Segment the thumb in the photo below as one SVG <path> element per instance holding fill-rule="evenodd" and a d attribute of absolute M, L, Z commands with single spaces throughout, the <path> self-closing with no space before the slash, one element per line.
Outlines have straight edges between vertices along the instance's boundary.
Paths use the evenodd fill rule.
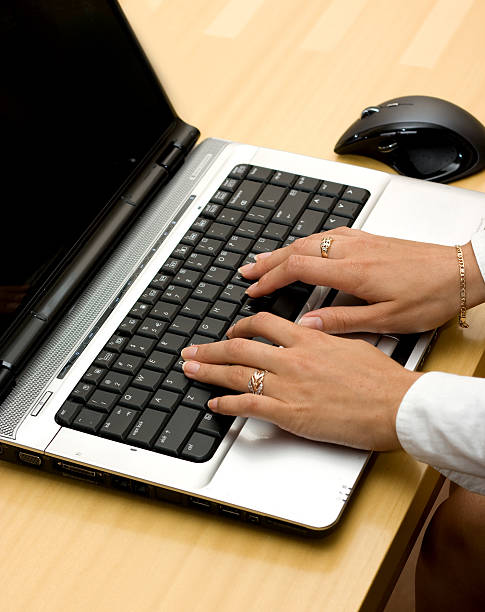
<path fill-rule="evenodd" d="M 330 333 L 337 334 L 356 332 L 375 332 L 383 330 L 383 317 L 387 319 L 386 312 L 388 309 L 385 303 L 376 303 L 371 305 L 359 306 L 342 306 L 328 307 L 312 311 L 305 314 L 300 320 L 300 325 Z"/>

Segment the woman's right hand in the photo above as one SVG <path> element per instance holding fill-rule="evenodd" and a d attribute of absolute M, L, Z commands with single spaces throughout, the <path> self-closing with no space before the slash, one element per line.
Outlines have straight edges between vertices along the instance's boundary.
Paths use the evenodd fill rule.
<path fill-rule="evenodd" d="M 259 254 L 254 264 L 249 264 L 239 269 L 246 279 L 257 281 L 246 290 L 250 297 L 261 297 L 295 281 L 302 281 L 309 284 L 333 287 L 364 300 L 369 305 L 328 307 L 307 313 L 302 317 L 300 324 L 330 333 L 348 333 L 358 331 L 385 333 L 408 333 L 429 330 L 443 324 L 458 313 L 460 305 L 459 269 L 455 247 L 416 242 L 379 236 L 348 228 L 339 228 L 323 234 L 317 234 L 297 240 L 290 246 L 268 253 Z M 467 306 L 471 307 L 485 301 L 485 285 L 470 242 L 462 248 L 465 262 L 467 289 Z M 320 243 L 323 236 L 334 238 L 326 258 L 321 258 Z"/>

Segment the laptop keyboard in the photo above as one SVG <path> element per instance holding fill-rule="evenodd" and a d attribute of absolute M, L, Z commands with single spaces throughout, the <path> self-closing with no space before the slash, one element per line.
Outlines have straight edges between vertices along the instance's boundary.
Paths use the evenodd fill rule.
<path fill-rule="evenodd" d="M 294 321 L 314 288 L 302 283 L 295 283 L 263 298 L 251 299 L 244 293 L 249 284 L 236 270 L 241 266 L 254 260 L 254 255 L 291 244 L 297 238 L 342 226 L 351 226 L 370 194 L 366 189 L 241 163 L 232 170 L 143 293 L 57 413 L 56 420 L 60 425 L 134 446 L 196 462 L 210 460 L 235 418 L 213 413 L 207 408 L 208 399 L 229 392 L 186 379 L 183 373 L 180 352 L 185 346 L 222 340 L 228 328 L 241 318 L 263 310 Z"/>

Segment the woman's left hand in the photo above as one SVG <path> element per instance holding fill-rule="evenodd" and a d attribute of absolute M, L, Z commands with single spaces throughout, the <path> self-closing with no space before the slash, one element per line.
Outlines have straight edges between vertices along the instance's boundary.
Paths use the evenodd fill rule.
<path fill-rule="evenodd" d="M 395 418 L 401 401 L 407 390 L 420 374 L 406 370 L 373 346 L 364 341 L 333 336 L 295 324 L 265 312 L 241 320 L 227 332 L 230 340 L 188 347 L 182 351 L 185 375 L 191 379 L 244 392 L 239 395 L 228 395 L 210 400 L 209 406 L 214 412 L 268 420 L 290 432 L 310 439 L 335 443 L 364 449 L 391 450 L 400 447 L 396 432 Z M 256 369 L 265 370 L 263 394 L 257 395 L 248 392 L 248 382 Z M 249 339 L 261 336 L 279 346 L 274 346 Z"/>

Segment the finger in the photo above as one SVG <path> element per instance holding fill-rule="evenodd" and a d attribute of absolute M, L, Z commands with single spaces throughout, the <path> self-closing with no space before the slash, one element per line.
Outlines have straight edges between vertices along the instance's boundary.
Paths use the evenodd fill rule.
<path fill-rule="evenodd" d="M 267 312 L 261 312 L 255 315 L 241 319 L 227 331 L 227 335 L 231 338 L 252 338 L 261 336 L 280 346 L 289 347 L 294 345 L 301 339 L 302 333 L 302 329 L 297 325 L 280 317 Z"/>
<path fill-rule="evenodd" d="M 244 392 L 248 392 L 248 385 L 252 376 L 255 372 L 254 368 L 238 365 L 218 365 L 201 363 L 196 361 L 186 361 L 183 365 L 183 373 L 189 378 L 202 382 L 237 391 Z M 281 385 L 276 382 L 278 378 L 276 375 L 270 372 L 266 372 L 264 377 L 263 386 L 263 392 L 266 396 L 273 397 L 279 397 L 281 393 Z"/>
<path fill-rule="evenodd" d="M 270 294 L 277 289 L 296 281 L 300 281 L 314 285 L 327 286 L 352 293 L 360 280 L 358 270 L 351 260 L 341 259 L 321 259 L 293 254 L 288 257 L 281 265 L 269 271 L 260 277 L 258 281 L 249 287 L 245 292 L 251 297 L 259 297 Z"/>
<path fill-rule="evenodd" d="M 230 395 L 214 398 L 209 401 L 209 408 L 214 412 L 222 414 L 245 417 L 252 417 L 278 423 L 278 418 L 282 413 L 284 406 L 280 401 L 268 396 L 246 393 L 239 395 Z"/>
<path fill-rule="evenodd" d="M 183 349 L 181 354 L 184 360 L 196 360 L 200 362 L 216 364 L 237 364 L 255 368 L 261 368 L 264 364 L 264 368 L 275 372 L 281 360 L 281 350 L 277 347 L 260 342 L 253 341 L 242 337 L 238 337 L 224 341 L 190 346 Z"/>
<path fill-rule="evenodd" d="M 304 315 L 299 322 L 301 326 L 317 329 L 329 333 L 372 332 L 382 331 L 385 326 L 385 322 L 388 318 L 389 308 L 389 303 L 384 302 L 363 306 L 343 306 L 329 307 L 309 312 Z"/>

